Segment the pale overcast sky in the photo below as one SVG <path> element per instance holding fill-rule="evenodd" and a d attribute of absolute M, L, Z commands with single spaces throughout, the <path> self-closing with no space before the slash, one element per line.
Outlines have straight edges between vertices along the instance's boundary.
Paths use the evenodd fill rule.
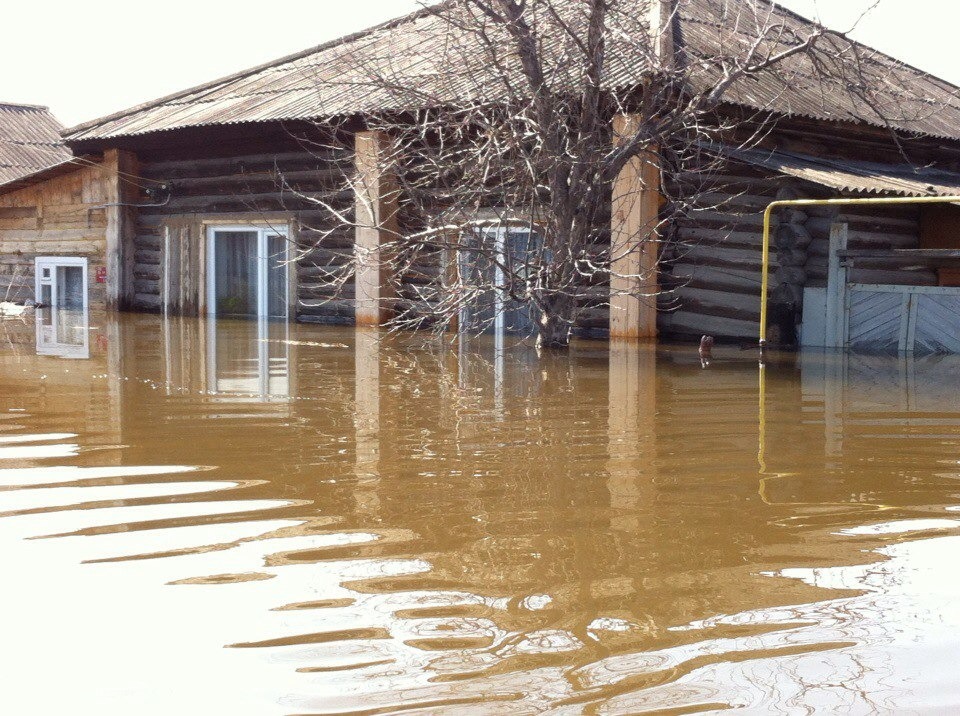
<path fill-rule="evenodd" d="M 123 0 L 94 0 L 84 3 L 62 0 L 35 0 L 31 2 L 6 2 L 2 11 L 3 37 L 0 46 L 0 100 L 47 105 L 68 126 L 274 59 L 403 14 L 419 6 L 418 0 L 270 0 L 266 3 L 211 0 L 164 0 L 158 3 Z M 960 0 L 880 0 L 879 6 L 862 21 L 853 34 L 856 39 L 960 85 L 960 54 L 957 50 L 956 29 L 960 21 Z M 819 16 L 826 25 L 846 31 L 872 0 L 782 0 L 781 4 L 809 16 Z"/>

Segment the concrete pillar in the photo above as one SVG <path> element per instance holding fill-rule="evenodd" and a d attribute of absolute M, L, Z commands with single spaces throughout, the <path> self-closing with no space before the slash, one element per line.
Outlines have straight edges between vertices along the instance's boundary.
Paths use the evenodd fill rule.
<path fill-rule="evenodd" d="M 136 179 L 139 167 L 136 155 L 127 150 L 109 149 L 104 152 L 103 162 L 106 204 L 106 228 L 105 233 L 106 255 L 106 304 L 108 310 L 122 310 L 132 306 L 134 297 L 134 284 L 135 242 L 137 211 L 134 205 L 138 203 L 140 191 Z"/>
<path fill-rule="evenodd" d="M 355 134 L 355 206 L 356 218 L 355 237 L 356 267 L 355 286 L 356 290 L 355 317 L 357 326 L 374 326 L 383 324 L 392 314 L 391 300 L 395 297 L 391 282 L 391 269 L 381 252 L 381 247 L 396 240 L 399 234 L 398 219 L 398 206 L 399 190 L 395 173 L 391 166 L 392 143 L 388 134 L 378 131 L 363 131 Z"/>
<path fill-rule="evenodd" d="M 612 196 L 610 313 L 610 338 L 631 339 L 655 339 L 657 334 L 656 294 L 660 291 L 657 271 L 660 192 L 660 168 L 657 156 L 648 152 L 629 160 L 614 182 Z M 635 133 L 641 120 L 638 115 L 616 115 L 614 119 L 614 141 L 619 142 Z"/>

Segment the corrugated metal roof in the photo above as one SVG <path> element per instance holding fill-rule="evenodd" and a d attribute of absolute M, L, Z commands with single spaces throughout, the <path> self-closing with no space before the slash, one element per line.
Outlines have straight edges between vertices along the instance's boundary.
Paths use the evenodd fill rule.
<path fill-rule="evenodd" d="M 0 186 L 68 160 L 72 155 L 64 145 L 60 135 L 63 127 L 45 107 L 0 102 Z"/>
<path fill-rule="evenodd" d="M 445 3 L 337 41 L 67 130 L 66 137 L 71 142 L 142 134 L 185 127 L 279 120 L 309 120 L 374 111 L 406 109 L 473 99 L 496 100 L 504 85 L 501 71 L 493 69 L 483 45 L 474 34 L 450 32 L 450 23 L 435 12 L 464 12 L 462 4 Z M 805 54 L 795 55 L 771 70 L 737 83 L 726 96 L 731 103 L 784 114 L 839 121 L 852 121 L 939 137 L 960 139 L 960 101 L 954 86 L 872 50 L 838 37 L 825 40 L 815 63 Z M 740 57 L 756 36 L 748 29 L 759 21 L 747 5 L 728 0 L 684 0 L 676 17 L 676 45 L 695 69 L 691 78 L 695 90 L 712 87 L 724 72 L 715 59 Z M 616 29 L 608 42 L 608 86 L 631 86 L 642 80 L 648 64 L 630 36 L 644 31 L 645 13 L 643 0 L 619 0 Z M 785 48 L 786 39 L 808 32 L 814 24 L 775 5 L 760 3 L 780 32 L 764 49 L 774 53 Z M 853 46 L 859 58 L 858 82 L 866 78 L 871 93 L 849 80 L 850 67 L 836 61 L 838 47 L 847 47 L 839 56 L 848 57 Z M 583 22 L 582 5 L 574 0 L 553 0 L 569 23 Z M 543 36 L 557 56 L 570 49 L 560 28 Z M 390 78 L 391 82 L 370 79 L 373 75 Z M 883 90 L 880 104 L 872 90 Z M 562 77 L 556 81 L 574 81 L 578 78 Z"/>
<path fill-rule="evenodd" d="M 940 196 L 960 196 L 960 173 L 928 168 L 918 168 L 907 165 L 887 164 L 861 161 L 833 160 L 788 152 L 762 149 L 746 149 L 714 145 L 707 150 L 719 155 L 844 192 L 859 194 L 896 195 L 907 197 Z"/>

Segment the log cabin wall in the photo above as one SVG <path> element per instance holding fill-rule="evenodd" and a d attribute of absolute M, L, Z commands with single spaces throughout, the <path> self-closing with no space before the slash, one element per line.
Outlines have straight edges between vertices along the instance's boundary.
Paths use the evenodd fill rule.
<path fill-rule="evenodd" d="M 163 206 L 140 208 L 135 243 L 133 306 L 139 310 L 160 310 L 165 304 L 172 313 L 196 314 L 205 311 L 205 230 L 211 223 L 275 223 L 289 225 L 297 247 L 295 315 L 298 320 L 328 323 L 354 323 L 354 291 L 351 283 L 334 288 L 324 278 L 325 271 L 345 267 L 353 252 L 355 229 L 312 201 L 319 199 L 349 216 L 354 203 L 352 193 L 344 188 L 344 176 L 352 171 L 352 136 L 340 137 L 337 151 L 330 149 L 331 141 L 308 141 L 286 126 L 263 124 L 238 129 L 222 127 L 155 135 L 149 140 L 128 140 L 125 147 L 136 152 L 144 182 L 169 182 L 172 196 Z M 739 340 L 755 340 L 759 326 L 760 254 L 762 210 L 771 200 L 803 196 L 822 199 L 837 192 L 732 162 L 704 187 L 701 176 L 680 176 L 668 189 L 670 194 L 695 198 L 689 213 L 666 229 L 663 257 L 665 295 L 660 299 L 659 329 L 665 338 L 696 339 L 703 333 Z M 905 248 L 918 246 L 919 214 L 909 209 L 836 212 L 812 209 L 781 217 L 772 261 L 774 297 L 802 295 L 803 286 L 825 284 L 830 224 L 842 220 L 850 222 L 851 248 Z M 427 315 L 449 257 L 422 256 L 401 276 L 397 309 Z M 770 136 L 770 145 L 810 153 L 861 155 L 878 139 L 852 141 L 827 135 L 804 139 L 807 128 L 800 123 Z M 607 285 L 598 281 L 579 312 L 577 330 L 582 335 L 605 336 L 609 319 Z M 934 274 L 860 265 L 853 279 L 878 282 L 931 283 Z M 416 230 L 416 221 L 401 215 L 401 229 Z M 608 236 L 597 249 L 601 253 L 610 241 Z"/>
<path fill-rule="evenodd" d="M 682 217 L 674 220 L 668 230 L 662 261 L 664 293 L 660 301 L 659 330 L 664 337 L 676 339 L 695 339 L 706 333 L 719 338 L 738 339 L 754 338 L 758 333 L 761 272 L 762 217 L 765 207 L 777 198 L 780 191 L 789 185 L 788 181 L 742 164 L 729 163 L 720 171 L 706 176 L 694 173 L 682 175 L 666 186 L 668 194 L 691 204 Z M 774 273 L 780 266 L 773 251 L 770 268 Z"/>
<path fill-rule="evenodd" d="M 405 268 L 395 276 L 396 286 L 395 309 L 402 318 L 420 322 L 426 327 L 430 325 L 438 314 L 434 307 L 443 299 L 441 288 L 445 273 L 457 271 L 457 259 L 453 251 L 420 252 L 414 256 L 402 255 L 399 263 Z M 444 197 L 451 192 L 456 193 L 456 186 L 419 186 L 418 159 L 414 157 L 404 169 L 412 176 L 404 185 L 417 185 L 417 194 L 409 202 L 401 200 L 399 226 L 401 234 L 409 235 L 422 231 L 428 224 L 437 225 L 436 217 L 441 217 L 449 205 Z M 606 338 L 609 334 L 609 278 L 600 274 L 593 277 L 583 276 L 584 285 L 580 287 L 573 330 L 575 335 L 587 338 Z M 496 190 L 492 190 L 484 197 L 476 218 L 491 222 L 504 218 L 503 206 L 507 204 Z M 599 264 L 609 252 L 610 232 L 608 227 L 599 237 L 591 253 Z M 606 216 L 600 219 L 601 226 L 610 227 L 610 208 L 608 203 Z M 435 150 L 426 150 L 425 156 L 436 156 Z M 429 175 L 436 170 L 428 167 L 424 172 Z"/>
<path fill-rule="evenodd" d="M 668 189 L 690 199 L 692 205 L 684 217 L 673 222 L 663 258 L 666 294 L 661 297 L 660 331 L 667 338 L 690 340 L 706 334 L 725 339 L 752 341 L 758 336 L 761 277 L 762 220 L 764 208 L 773 200 L 796 198 L 828 198 L 837 194 L 817 185 L 777 176 L 743 164 L 731 163 L 704 183 L 702 176 L 685 176 Z M 791 303 L 800 309 L 804 286 L 826 286 L 830 228 L 835 223 L 849 224 L 849 249 L 889 249 L 920 247 L 920 209 L 908 207 L 848 207 L 841 211 L 826 206 L 780 211 L 774 218 L 771 252 L 771 303 Z M 903 263 L 859 261 L 849 277 L 853 282 L 911 285 L 935 285 L 936 271 Z"/>
<path fill-rule="evenodd" d="M 864 207 L 846 207 L 832 214 L 822 213 L 816 220 L 819 230 L 817 239 L 811 247 L 811 279 L 808 286 L 826 286 L 829 245 L 829 224 L 834 222 L 848 224 L 848 250 L 872 250 L 916 249 L 921 247 L 920 208 L 916 206 L 890 207 Z M 858 259 L 847 277 L 851 283 L 911 285 L 937 285 L 936 271 L 930 267 L 918 266 L 915 259 L 905 259 L 897 262 Z"/>
<path fill-rule="evenodd" d="M 91 309 L 104 309 L 106 300 L 105 283 L 98 283 L 98 270 L 106 268 L 105 234 L 107 223 L 105 204 L 109 195 L 109 183 L 116 180 L 104 166 L 84 164 L 67 168 L 66 172 L 0 195 L 0 300 L 22 301 L 34 296 L 34 261 L 39 256 L 87 257 L 88 261 L 89 304 Z"/>
<path fill-rule="evenodd" d="M 146 186 L 167 184 L 170 198 L 138 210 L 134 255 L 134 310 L 152 311 L 167 310 L 172 314 L 197 315 L 206 312 L 206 235 L 209 225 L 263 225 L 289 228 L 294 264 L 290 269 L 295 300 L 291 310 L 297 320 L 327 323 L 353 323 L 353 284 L 335 288 L 322 278 L 325 271 L 348 267 L 353 248 L 353 228 L 338 221 L 326 207 L 348 214 L 352 213 L 353 195 L 344 189 L 344 177 L 352 171 L 351 154 L 346 148 L 334 148 L 328 138 L 306 137 L 304 128 L 290 129 L 268 126 L 244 132 L 213 131 L 131 146 L 140 161 L 139 173 Z"/>

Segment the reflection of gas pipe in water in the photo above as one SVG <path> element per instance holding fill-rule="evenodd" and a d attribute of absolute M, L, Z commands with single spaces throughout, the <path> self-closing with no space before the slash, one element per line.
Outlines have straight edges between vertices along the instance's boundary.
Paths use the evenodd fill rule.
<path fill-rule="evenodd" d="M 765 504 L 782 506 L 793 505 L 803 505 L 808 503 L 772 502 L 767 493 L 768 485 L 770 481 L 796 474 L 787 472 L 768 472 L 766 460 L 766 366 L 764 354 L 761 350 L 758 372 L 758 451 L 757 456 L 759 472 L 759 483 L 758 492 L 761 499 Z M 825 502 L 820 505 L 850 508 L 855 508 L 859 510 L 870 510 L 880 512 L 895 509 L 893 506 L 880 504 L 855 506 L 848 503 L 835 503 Z"/>

